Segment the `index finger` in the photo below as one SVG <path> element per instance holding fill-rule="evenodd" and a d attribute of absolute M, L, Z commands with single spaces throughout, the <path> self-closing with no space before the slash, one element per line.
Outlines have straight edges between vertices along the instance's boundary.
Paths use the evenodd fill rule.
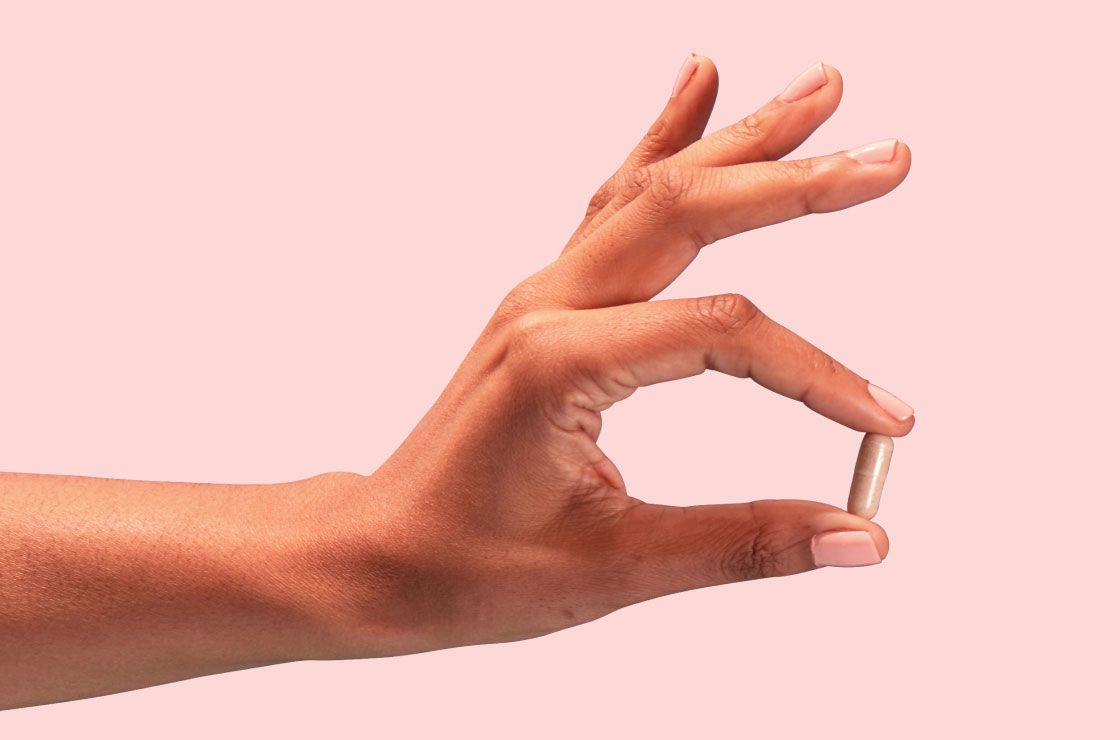
<path fill-rule="evenodd" d="M 749 300 L 735 293 L 697 298 L 664 300 L 558 313 L 562 322 L 571 322 L 567 331 L 555 333 L 563 345 L 561 365 L 574 372 L 574 378 L 595 378 L 594 387 L 609 395 L 603 398 L 588 398 L 583 406 L 599 411 L 628 396 L 638 387 L 689 377 L 711 369 L 733 376 L 747 378 L 776 393 L 800 401 L 815 412 L 858 431 L 873 432 L 895 437 L 907 434 L 914 425 L 913 408 L 874 385 L 792 331 L 770 319 Z"/>

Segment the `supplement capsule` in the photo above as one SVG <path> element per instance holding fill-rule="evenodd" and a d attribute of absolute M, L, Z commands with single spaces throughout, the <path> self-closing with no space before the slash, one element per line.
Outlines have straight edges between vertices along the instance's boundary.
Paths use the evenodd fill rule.
<path fill-rule="evenodd" d="M 847 511 L 867 519 L 873 518 L 878 509 L 894 447 L 893 438 L 881 434 L 867 433 L 862 441 L 856 462 L 847 505 Z"/>

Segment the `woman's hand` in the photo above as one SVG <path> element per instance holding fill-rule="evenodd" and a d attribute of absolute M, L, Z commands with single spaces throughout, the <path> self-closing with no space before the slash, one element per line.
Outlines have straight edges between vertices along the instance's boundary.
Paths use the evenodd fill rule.
<path fill-rule="evenodd" d="M 853 429 L 902 436 L 913 425 L 912 410 L 777 324 L 738 294 L 650 302 L 709 243 L 730 234 L 812 212 L 839 209 L 884 194 L 903 180 L 909 165 L 909 149 L 892 142 L 804 161 L 778 161 L 833 112 L 841 95 L 840 77 L 831 68 L 813 67 L 758 113 L 700 140 L 717 91 L 712 62 L 692 57 L 663 113 L 624 164 L 596 193 L 585 218 L 557 260 L 510 291 L 436 404 L 390 459 L 371 476 L 335 472 L 285 484 L 203 484 L 0 473 L 0 677 L 0 709 L 96 695 L 224 671 L 298 659 L 380 656 L 531 637 L 597 618 L 628 604 L 685 589 L 803 571 L 822 565 L 876 564 L 887 551 L 887 537 L 877 525 L 823 503 L 772 501 L 683 508 L 645 503 L 627 489 L 619 472 L 597 446 L 603 411 L 641 386 L 698 374 L 709 368 L 753 380 Z"/>
<path fill-rule="evenodd" d="M 383 655 L 532 637 L 595 619 L 628 604 L 687 589 L 770 576 L 791 575 L 822 565 L 876 564 L 887 552 L 887 537 L 879 526 L 824 503 L 772 500 L 686 508 L 644 503 L 597 445 L 604 410 L 646 385 L 695 375 L 710 369 L 753 380 L 855 430 L 898 436 L 911 431 L 913 410 L 778 324 L 739 294 L 652 301 L 708 244 L 730 235 L 811 213 L 838 210 L 881 196 L 900 184 L 910 166 L 910 150 L 893 140 L 809 160 L 781 160 L 836 110 L 843 89 L 839 73 L 821 64 L 809 69 L 760 111 L 701 139 L 718 89 L 716 69 L 706 57 L 690 56 L 663 112 L 615 174 L 594 195 L 583 221 L 555 261 L 517 286 L 505 298 L 442 395 L 396 453 L 382 467 L 331 504 L 341 528 L 321 557 L 341 643 L 337 655 Z"/>

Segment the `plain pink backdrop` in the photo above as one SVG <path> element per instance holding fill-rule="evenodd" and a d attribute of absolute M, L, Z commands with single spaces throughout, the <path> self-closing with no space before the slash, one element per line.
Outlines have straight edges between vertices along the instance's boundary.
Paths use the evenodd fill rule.
<path fill-rule="evenodd" d="M 897 135 L 915 152 L 910 178 L 892 195 L 846 212 L 812 217 L 729 239 L 709 249 L 665 295 L 742 291 L 771 315 L 917 408 L 917 429 L 899 443 L 879 518 L 893 539 L 885 564 L 704 590 L 653 601 L 544 639 L 372 661 L 286 665 L 183 682 L 116 696 L 0 714 L 4 738 L 123 737 L 949 737 L 1012 736 L 1115 737 L 1118 484 L 1115 476 L 1117 393 L 1115 23 L 1075 1 L 1048 12 L 1026 3 L 639 3 L 487 4 L 42 2 L 0 5 L 0 319 L 3 331 L 0 469 L 146 479 L 237 482 L 290 480 L 329 470 L 371 471 L 389 455 L 437 395 L 505 290 L 557 254 L 593 192 L 654 118 L 689 50 L 712 56 L 722 75 L 713 125 L 722 126 L 762 105 L 807 65 L 822 59 L 842 71 L 847 89 L 839 111 L 800 152 L 819 154 Z M 843 505 L 859 435 L 742 380 L 712 374 L 645 390 L 607 413 L 602 442 L 639 498 L 684 504 L 780 497 L 813 498 Z"/>

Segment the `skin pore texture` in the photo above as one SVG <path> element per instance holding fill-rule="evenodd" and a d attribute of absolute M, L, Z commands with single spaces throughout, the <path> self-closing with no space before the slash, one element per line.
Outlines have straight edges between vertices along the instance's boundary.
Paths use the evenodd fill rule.
<path fill-rule="evenodd" d="M 892 437 L 906 435 L 915 423 L 912 409 L 795 335 L 737 293 L 653 301 L 712 241 L 810 213 L 839 210 L 886 194 L 904 180 L 910 165 L 910 149 L 894 138 L 807 160 L 783 160 L 837 109 L 843 89 L 840 74 L 822 63 L 809 68 L 760 110 L 703 137 L 716 98 L 717 74 L 711 59 L 690 55 L 661 114 L 618 169 L 593 196 L 584 218 L 554 261 L 509 290 L 437 401 L 390 458 L 371 475 L 337 472 L 289 483 L 260 485 L 195 484 L 11 473 L 0 474 L 0 707 L 7 708 L 75 699 L 284 661 L 379 657 L 472 644 L 530 638 L 592 620 L 630 604 L 687 589 L 797 573 L 825 565 L 872 565 L 887 556 L 887 534 L 874 522 L 827 504 L 787 499 L 685 507 L 644 503 L 598 446 L 603 411 L 643 386 L 714 371 L 749 379 L 851 429 Z"/>

